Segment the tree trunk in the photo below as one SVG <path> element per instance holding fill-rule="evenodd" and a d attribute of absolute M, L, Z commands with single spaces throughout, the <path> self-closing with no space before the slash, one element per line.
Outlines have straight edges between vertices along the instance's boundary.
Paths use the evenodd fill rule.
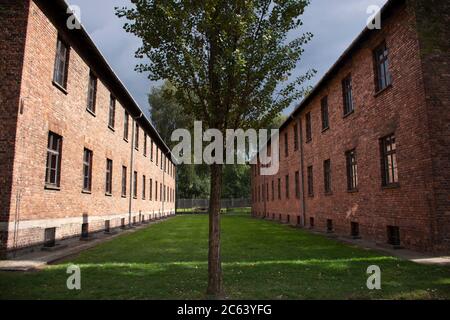
<path fill-rule="evenodd" d="M 209 243 L 208 266 L 208 282 L 207 295 L 214 299 L 218 299 L 223 298 L 222 267 L 221 269 L 220 240 L 220 219 L 222 179 L 222 165 L 218 164 L 211 164 L 211 186 L 210 193 L 209 216 Z"/>

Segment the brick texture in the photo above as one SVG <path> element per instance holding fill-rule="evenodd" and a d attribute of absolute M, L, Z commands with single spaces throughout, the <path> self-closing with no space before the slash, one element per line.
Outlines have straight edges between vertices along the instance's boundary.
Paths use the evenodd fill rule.
<path fill-rule="evenodd" d="M 280 131 L 280 172 L 274 177 L 253 176 L 252 183 L 254 198 L 252 210 L 255 215 L 278 219 L 287 222 L 286 215 L 291 215 L 290 224 L 298 224 L 300 216 L 305 215 L 306 227 L 310 227 L 310 218 L 314 218 L 316 230 L 326 231 L 328 218 L 332 220 L 335 233 L 350 236 L 351 222 L 359 223 L 360 237 L 382 244 L 387 244 L 387 226 L 399 226 L 401 246 L 422 251 L 436 251 L 449 250 L 445 240 L 449 238 L 449 160 L 449 93 L 448 50 L 434 50 L 432 55 L 424 56 L 420 54 L 422 43 L 418 32 L 415 6 L 408 1 L 392 7 L 383 17 L 381 30 L 368 31 L 365 36 L 359 39 L 350 52 L 308 99 Z M 379 139 L 393 133 L 396 137 L 399 186 L 394 188 L 382 188 Z M 393 85 L 376 94 L 373 50 L 385 40 L 389 52 L 389 62 Z M 345 152 L 356 148 L 358 167 L 358 188 L 356 192 L 347 192 L 347 181 Z M 271 194 L 265 202 L 258 198 L 258 186 L 275 178 L 282 180 L 282 200 L 271 201 Z M 347 116 L 343 116 L 342 80 L 351 73 L 352 77 L 355 112 Z M 283 138 L 285 131 L 292 137 L 292 125 L 300 121 L 302 129 L 302 148 L 293 153 L 293 140 L 289 139 L 290 156 L 285 158 Z M 330 129 L 322 132 L 321 117 L 321 99 L 328 95 Z M 296 199 L 293 191 L 294 173 L 299 170 L 303 172 L 305 182 L 301 199 Z M 332 193 L 325 194 L 324 183 L 323 160 L 331 159 L 331 177 Z M 308 166 L 313 166 L 314 196 L 307 196 L 306 171 Z M 312 141 L 305 141 L 305 116 L 310 111 L 312 119 Z M 286 198 L 284 188 L 284 176 L 290 174 L 290 199 Z M 301 149 L 305 164 L 301 166 Z M 445 11 L 447 22 L 449 8 Z M 448 36 L 448 23 L 445 31 Z"/>
<path fill-rule="evenodd" d="M 131 191 L 130 186 L 130 170 L 138 171 L 137 198 L 132 200 L 131 207 L 132 216 L 139 220 L 139 213 L 147 218 L 174 213 L 175 170 L 162 170 L 159 159 L 156 166 L 156 143 L 152 162 L 149 154 L 152 139 L 161 145 L 161 141 L 152 132 L 147 132 L 147 156 L 143 156 L 145 119 L 141 118 L 136 120 L 139 125 L 139 150 L 132 147 L 132 120 L 129 126 L 129 142 L 123 139 L 125 110 L 129 108 L 118 100 L 116 106 L 115 129 L 111 130 L 108 125 L 110 94 L 115 94 L 99 73 L 95 116 L 86 110 L 90 67 L 79 44 L 71 47 L 66 93 L 52 84 L 58 32 L 64 35 L 70 31 L 58 29 L 34 1 L 6 1 L 6 11 L 2 9 L 1 50 L 2 68 L 6 68 L 7 77 L 1 80 L 2 100 L 6 99 L 7 103 L 1 103 L 2 127 L 9 130 L 2 130 L 0 142 L 0 155 L 2 163 L 1 182 L 2 246 L 11 250 L 42 243 L 45 227 L 52 227 L 52 220 L 57 226 L 57 239 L 80 235 L 83 216 L 89 223 L 90 231 L 104 230 L 104 220 L 112 218 L 110 227 L 119 226 L 123 216 L 128 220 Z M 47 144 L 49 130 L 63 136 L 60 190 L 48 190 L 44 188 Z M 82 193 L 83 148 L 93 150 L 92 193 Z M 106 158 L 113 160 L 112 196 L 105 195 Z M 122 166 L 127 166 L 127 197 L 121 197 Z M 170 189 L 164 202 L 161 197 L 160 184 Z M 143 175 L 146 175 L 146 194 L 143 200 Z M 66 37 L 70 46 L 72 39 L 70 35 Z M 135 154 L 131 165 L 131 152 Z M 155 185 L 158 181 L 157 199 Z"/>

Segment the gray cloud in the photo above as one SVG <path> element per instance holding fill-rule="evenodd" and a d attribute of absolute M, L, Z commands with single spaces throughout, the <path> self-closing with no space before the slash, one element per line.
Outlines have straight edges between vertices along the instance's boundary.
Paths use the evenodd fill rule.
<path fill-rule="evenodd" d="M 314 85 L 337 59 L 364 27 L 368 16 L 365 11 L 369 5 L 377 5 L 381 6 L 388 0 L 346 0 L 342 1 L 326 0 L 312 0 L 302 19 L 304 24 L 298 32 L 302 33 L 308 31 L 314 33 L 314 40 L 305 47 L 305 52 L 293 75 L 303 74 L 306 70 L 314 68 L 319 72 L 310 84 Z M 81 22 L 117 74 L 140 105 L 143 110 L 147 112 L 148 107 L 147 95 L 151 86 L 156 84 L 148 80 L 147 75 L 134 72 L 135 65 L 140 62 L 134 58 L 134 52 L 140 45 L 140 40 L 132 35 L 125 32 L 122 27 L 124 21 L 116 17 L 114 7 L 130 6 L 130 0 L 113 0 L 103 1 L 81 0 L 69 0 L 69 4 L 79 6 L 81 10 Z M 288 114 L 292 107 L 284 111 Z"/>

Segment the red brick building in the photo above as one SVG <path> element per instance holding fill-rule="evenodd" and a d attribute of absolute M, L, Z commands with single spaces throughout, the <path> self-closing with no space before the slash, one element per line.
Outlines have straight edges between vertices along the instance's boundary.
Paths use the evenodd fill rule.
<path fill-rule="evenodd" d="M 175 168 L 169 149 L 103 57 L 84 29 L 69 29 L 66 24 L 68 19 L 67 5 L 64 1 L 16 0 L 1 0 L 0 21 L 0 116 L 2 129 L 0 133 L 0 224 L 1 254 L 5 254 L 25 247 L 40 245 L 55 233 L 56 239 L 78 236 L 82 233 L 100 231 L 173 214 L 175 205 Z"/>
<path fill-rule="evenodd" d="M 381 30 L 364 30 L 283 124 L 280 129 L 280 170 L 276 176 L 260 176 L 257 166 L 253 166 L 252 183 L 253 203 L 252 210 L 254 215 L 336 234 L 425 251 L 450 251 L 450 92 L 449 1 L 408 1 L 389 1 L 382 10 Z"/>

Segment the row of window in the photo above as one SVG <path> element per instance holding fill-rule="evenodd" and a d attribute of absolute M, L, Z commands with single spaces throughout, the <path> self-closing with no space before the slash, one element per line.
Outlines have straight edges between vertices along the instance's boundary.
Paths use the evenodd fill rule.
<path fill-rule="evenodd" d="M 60 187 L 62 148 L 62 137 L 52 132 L 49 132 L 48 139 L 45 184 L 47 188 L 57 189 Z M 169 187 L 155 181 L 153 194 L 153 179 L 148 179 L 149 193 L 149 199 L 151 201 L 154 193 L 155 201 L 158 201 L 158 186 L 159 188 L 159 201 L 175 202 L 175 190 Z M 83 179 L 82 190 L 86 193 L 90 193 L 92 189 L 92 175 L 93 151 L 85 148 L 83 155 Z M 105 181 L 105 195 L 112 196 L 113 170 L 113 160 L 106 158 Z M 127 197 L 127 167 L 122 165 L 121 196 Z M 133 197 L 138 198 L 138 174 L 135 170 L 133 173 Z M 142 199 L 146 199 L 147 193 L 147 179 L 144 174 L 142 177 Z"/>
<path fill-rule="evenodd" d="M 383 43 L 374 50 L 373 54 L 374 58 L 375 80 L 375 91 L 378 92 L 387 88 L 391 83 L 391 76 L 389 70 L 388 50 L 384 41 Z M 354 112 L 354 103 L 352 85 L 352 77 L 349 73 L 342 81 L 343 111 L 344 117 Z M 325 131 L 330 128 L 328 96 L 324 96 L 321 100 L 321 121 L 322 131 Z M 305 138 L 306 142 L 310 142 L 312 139 L 312 119 L 311 112 L 305 113 Z M 294 143 L 294 151 L 297 151 L 299 146 L 299 140 L 298 136 L 299 134 L 298 125 L 296 122 L 293 127 Z M 288 130 L 284 134 L 284 141 L 285 157 L 289 156 Z"/>
<path fill-rule="evenodd" d="M 65 90 L 67 85 L 69 57 L 70 47 L 60 38 L 58 38 L 56 52 L 53 82 L 59 87 Z M 170 163 L 167 158 L 151 140 L 150 145 L 150 160 L 152 161 L 156 160 L 156 165 L 173 177 L 175 174 L 174 165 Z M 95 115 L 96 109 L 97 91 L 98 77 L 91 71 L 89 75 L 87 102 L 87 111 Z M 116 98 L 112 95 L 110 95 L 108 122 L 108 126 L 111 130 L 115 130 Z M 130 114 L 125 110 L 124 113 L 124 124 L 123 139 L 128 142 L 129 136 L 129 122 Z M 139 145 L 140 129 L 138 123 L 135 121 L 135 149 L 139 151 Z M 144 132 L 143 154 L 146 158 L 148 149 L 147 145 L 148 135 Z M 154 152 L 156 149 L 156 159 L 154 159 Z"/>
<path fill-rule="evenodd" d="M 384 187 L 395 186 L 398 184 L 398 172 L 396 152 L 396 144 L 395 135 L 393 134 L 380 139 L 381 169 L 382 175 L 382 184 Z M 347 181 L 347 190 L 350 192 L 357 191 L 358 185 L 358 170 L 357 153 L 356 148 L 345 152 Z M 324 190 L 325 194 L 332 194 L 332 180 L 331 159 L 323 160 L 323 166 Z M 269 192 L 269 184 L 267 183 L 260 186 L 255 186 L 253 192 L 253 199 L 259 202 L 265 201 L 270 201 Z M 314 197 L 314 173 L 313 166 L 307 166 L 307 192 L 310 197 Z M 299 171 L 295 171 L 295 195 L 298 200 L 300 197 L 300 178 Z M 290 188 L 289 175 L 285 175 L 285 198 L 290 199 Z M 277 196 L 278 200 L 282 200 L 281 189 L 281 178 L 278 178 L 277 189 Z M 271 180 L 271 200 L 275 201 L 275 181 Z"/>

